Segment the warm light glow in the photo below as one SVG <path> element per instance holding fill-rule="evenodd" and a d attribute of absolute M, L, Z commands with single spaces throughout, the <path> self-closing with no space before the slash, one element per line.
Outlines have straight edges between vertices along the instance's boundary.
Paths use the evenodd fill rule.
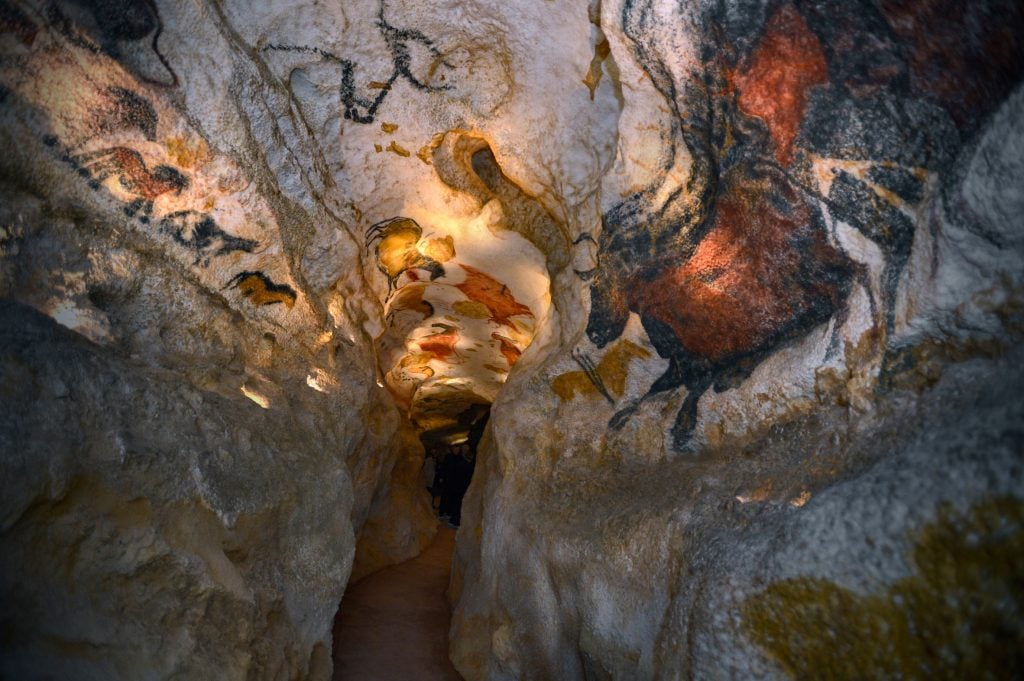
<path fill-rule="evenodd" d="M 245 396 L 264 409 L 268 409 L 270 404 L 269 399 L 265 396 L 248 388 L 247 386 L 243 385 L 240 389 Z"/>
<path fill-rule="evenodd" d="M 801 508 L 811 499 L 812 495 L 810 491 L 804 490 L 795 498 L 789 501 L 790 505 L 795 508 Z"/>
<path fill-rule="evenodd" d="M 317 339 L 317 343 L 316 347 L 319 348 L 328 343 L 333 339 L 333 331 L 327 330 L 320 334 Z"/>
<path fill-rule="evenodd" d="M 306 382 L 309 387 L 320 392 L 325 393 L 331 389 L 337 387 L 337 381 L 327 372 L 319 368 L 312 368 L 306 378 Z"/>

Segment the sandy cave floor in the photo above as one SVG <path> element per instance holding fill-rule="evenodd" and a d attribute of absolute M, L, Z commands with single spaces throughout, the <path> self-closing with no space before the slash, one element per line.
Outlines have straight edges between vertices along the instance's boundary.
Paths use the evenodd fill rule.
<path fill-rule="evenodd" d="M 346 592 L 334 626 L 334 681 L 462 681 L 448 658 L 448 637 L 450 609 L 444 594 L 448 585 L 456 530 L 441 526 L 434 542 L 418 557 L 372 574 L 356 583 Z"/>

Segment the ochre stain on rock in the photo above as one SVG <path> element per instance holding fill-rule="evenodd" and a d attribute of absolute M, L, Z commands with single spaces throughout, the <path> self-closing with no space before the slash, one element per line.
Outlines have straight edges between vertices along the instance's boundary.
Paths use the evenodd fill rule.
<path fill-rule="evenodd" d="M 384 149 L 402 157 L 410 157 L 410 152 L 400 145 L 393 141 L 392 140 L 386 148 Z"/>
<path fill-rule="evenodd" d="M 895 678 L 914 679 L 1016 679 L 1024 674 L 1024 520 L 1024 502 L 1010 498 L 994 498 L 974 505 L 966 514 L 959 515 L 948 505 L 939 507 L 937 520 L 920 531 L 908 558 L 917 573 L 893 583 L 884 593 L 862 596 L 827 580 L 803 577 L 776 582 L 746 600 L 741 609 L 745 634 L 768 652 L 793 679 L 829 678 L 839 680 Z"/>
<path fill-rule="evenodd" d="M 467 275 L 464 282 L 455 286 L 471 300 L 483 304 L 490 312 L 490 320 L 502 325 L 511 324 L 510 318 L 517 315 L 533 315 L 530 309 L 516 300 L 508 287 L 481 271 L 465 264 L 461 265 Z"/>
<path fill-rule="evenodd" d="M 428 318 L 434 314 L 434 308 L 431 303 L 423 299 L 427 284 L 415 283 L 404 286 L 396 292 L 389 305 L 389 315 L 399 311 L 413 311 L 421 314 L 424 318 Z"/>
<path fill-rule="evenodd" d="M 179 166 L 183 168 L 195 168 L 203 165 L 212 159 L 212 155 L 206 142 L 199 137 L 193 145 L 183 136 L 169 137 L 165 142 L 165 147 L 169 156 Z"/>
<path fill-rule="evenodd" d="M 650 356 L 650 352 L 631 341 L 623 340 L 611 348 L 597 364 L 596 371 L 606 388 L 614 397 L 619 398 L 624 392 L 630 362 L 635 359 L 643 359 Z M 601 393 L 584 371 L 570 371 L 555 377 L 552 382 L 552 390 L 564 401 L 568 401 L 579 395 L 601 397 Z"/>
<path fill-rule="evenodd" d="M 422 253 L 428 257 L 432 258 L 438 262 L 445 262 L 451 260 L 456 254 L 453 237 L 449 235 L 442 238 L 435 238 L 427 239 L 420 247 Z"/>
<path fill-rule="evenodd" d="M 427 378 L 434 376 L 435 372 L 427 363 L 434 359 L 434 355 L 427 353 L 415 353 L 404 356 L 398 366 L 407 373 L 421 376 Z"/>
<path fill-rule="evenodd" d="M 737 103 L 742 110 L 763 120 L 776 144 L 775 158 L 784 165 L 788 165 L 793 157 L 792 147 L 805 113 L 808 91 L 812 86 L 826 83 L 828 78 L 827 66 L 820 42 L 810 30 L 802 15 L 788 3 L 780 8 L 767 23 L 762 39 L 751 55 L 748 67 L 734 76 L 734 84 L 738 92 Z"/>
<path fill-rule="evenodd" d="M 492 315 L 485 304 L 474 301 L 456 301 L 452 307 L 457 314 L 474 319 L 487 319 Z"/>

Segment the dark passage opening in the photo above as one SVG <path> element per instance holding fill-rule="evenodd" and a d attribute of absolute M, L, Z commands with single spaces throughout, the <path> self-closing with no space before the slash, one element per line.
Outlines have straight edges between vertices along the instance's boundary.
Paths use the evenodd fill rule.
<path fill-rule="evenodd" d="M 426 452 L 423 472 L 424 484 L 431 493 L 432 505 L 440 520 L 451 529 L 457 529 L 461 522 L 462 501 L 470 484 L 475 466 L 478 446 L 489 417 L 489 405 L 475 405 L 460 416 L 458 425 L 437 431 L 429 431 L 420 436 Z"/>

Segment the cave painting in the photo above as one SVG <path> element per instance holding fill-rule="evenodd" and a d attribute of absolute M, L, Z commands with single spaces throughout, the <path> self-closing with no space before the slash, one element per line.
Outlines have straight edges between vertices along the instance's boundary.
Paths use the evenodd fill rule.
<path fill-rule="evenodd" d="M 422 427 L 443 422 L 455 404 L 489 403 L 532 338 L 534 321 L 531 309 L 518 300 L 509 285 L 461 259 L 453 235 L 440 233 L 408 217 L 397 216 L 373 224 L 366 232 L 366 251 L 388 284 L 384 295 L 385 331 L 375 342 L 386 385 L 397 401 Z M 451 395 L 460 395 L 453 403 Z"/>
<path fill-rule="evenodd" d="M 177 78 L 157 48 L 162 26 L 156 7 L 148 0 L 134 0 L 122 3 L 93 3 L 71 10 L 69 3 L 49 3 L 42 12 L 30 12 L 0 0 L 0 33 L 13 33 L 21 45 L 3 66 L 3 91 L 33 113 L 20 116 L 45 144 L 91 191 L 102 192 L 150 236 L 162 237 L 195 266 L 209 267 L 212 259 L 234 254 L 255 255 L 261 241 L 229 233 L 224 222 L 240 226 L 274 224 L 264 201 L 250 199 L 246 181 L 230 175 L 213 175 L 238 165 L 223 157 L 215 165 L 206 140 L 196 133 L 161 99 L 161 91 L 178 86 Z M 262 271 L 267 265 L 234 260 L 238 273 L 223 287 L 221 274 L 210 268 L 210 289 L 235 288 L 246 302 L 258 307 L 271 305 L 292 309 L 298 293 L 289 285 L 276 283 Z M 67 81 L 79 84 L 72 99 L 61 94 Z M 42 114 L 44 125 L 34 125 L 36 114 Z M 36 78 L 24 78 L 23 73 L 36 73 Z"/>
<path fill-rule="evenodd" d="M 596 365 L 584 353 L 573 353 L 574 360 L 581 366 L 581 371 L 566 372 L 554 378 L 551 385 L 554 392 L 565 402 L 580 396 L 602 396 L 611 403 L 624 395 L 630 362 L 636 359 L 647 359 L 650 355 L 649 351 L 629 340 L 622 340 L 610 348 Z"/>
<path fill-rule="evenodd" d="M 418 30 L 393 26 L 385 18 L 385 8 L 382 1 L 379 12 L 377 27 L 391 55 L 392 72 L 378 80 L 367 80 L 360 85 L 356 81 L 356 63 L 315 46 L 301 45 L 273 44 L 264 47 L 263 51 L 298 52 L 315 54 L 326 61 L 340 64 L 342 71 L 339 93 L 345 118 L 357 123 L 368 124 L 375 122 L 378 110 L 384 102 L 396 81 L 401 79 L 416 89 L 425 92 L 437 92 L 451 89 L 451 85 L 430 82 L 440 67 L 450 67 L 431 39 Z M 422 50 L 429 56 L 429 63 L 420 65 L 419 76 L 413 69 L 413 54 Z M 409 156 L 409 152 L 396 147 L 391 149 L 400 155 Z"/>
<path fill-rule="evenodd" d="M 227 287 L 234 287 L 255 306 L 260 306 L 281 304 L 290 309 L 294 306 L 297 296 L 296 292 L 290 286 L 273 282 L 268 276 L 261 272 L 245 271 L 236 275 L 228 282 Z"/>
<path fill-rule="evenodd" d="M 157 165 L 150 170 L 139 152 L 125 147 L 113 147 L 81 155 L 74 158 L 80 174 L 90 178 L 90 186 L 95 189 L 110 176 L 115 176 L 124 190 L 136 197 L 125 208 L 126 214 L 130 216 L 140 213 L 147 218 L 152 214 L 153 200 L 164 194 L 171 193 L 178 195 L 189 186 L 189 179 L 176 168 L 166 165 Z"/>
<path fill-rule="evenodd" d="M 432 280 L 444 275 L 444 269 L 440 262 L 427 253 L 428 248 L 419 248 L 424 231 L 413 219 L 397 217 L 372 225 L 367 231 L 367 249 L 375 244 L 375 255 L 378 268 L 388 278 L 389 294 L 393 291 L 399 277 L 406 274 L 415 279 L 417 270 L 425 270 Z M 453 248 L 449 257 L 455 255 Z"/>
<path fill-rule="evenodd" d="M 169 234 L 175 242 L 196 254 L 195 264 L 209 264 L 210 256 L 220 256 L 236 251 L 250 253 L 258 246 L 258 241 L 237 237 L 227 233 L 219 227 L 211 215 L 189 210 L 170 213 L 160 221 L 159 229 L 161 233 Z"/>
<path fill-rule="evenodd" d="M 586 334 L 600 348 L 621 337 L 630 313 L 637 313 L 654 348 L 670 364 L 642 398 L 620 408 L 608 425 L 620 428 L 646 398 L 683 386 L 688 390 L 671 431 L 674 450 L 686 450 L 695 424 L 700 396 L 710 387 L 725 389 L 740 382 L 767 355 L 836 316 L 836 329 L 845 319 L 847 298 L 856 284 L 867 289 L 882 339 L 894 331 L 897 287 L 914 242 L 913 211 L 923 198 L 928 175 L 949 170 L 955 144 L 994 104 L 972 93 L 1008 90 L 1004 80 L 1019 81 L 1023 55 L 1000 54 L 1001 67 L 988 73 L 993 83 L 964 89 L 962 98 L 921 75 L 919 31 L 939 23 L 935 5 L 947 6 L 957 15 L 972 13 L 951 2 L 921 3 L 918 11 L 896 2 L 779 3 L 760 26 L 731 21 L 717 5 L 701 16 L 700 65 L 685 83 L 670 75 L 652 0 L 628 0 L 622 12 L 623 27 L 637 58 L 674 113 L 672 155 L 681 141 L 692 159 L 690 183 L 659 200 L 660 183 L 629 196 L 604 214 L 599 242 L 601 266 L 591 281 L 592 305 Z M 833 221 L 842 221 L 878 245 L 886 259 L 878 293 L 872 290 L 865 267 L 851 258 L 831 235 L 822 207 Z M 952 71 L 974 73 L 963 60 Z"/>

